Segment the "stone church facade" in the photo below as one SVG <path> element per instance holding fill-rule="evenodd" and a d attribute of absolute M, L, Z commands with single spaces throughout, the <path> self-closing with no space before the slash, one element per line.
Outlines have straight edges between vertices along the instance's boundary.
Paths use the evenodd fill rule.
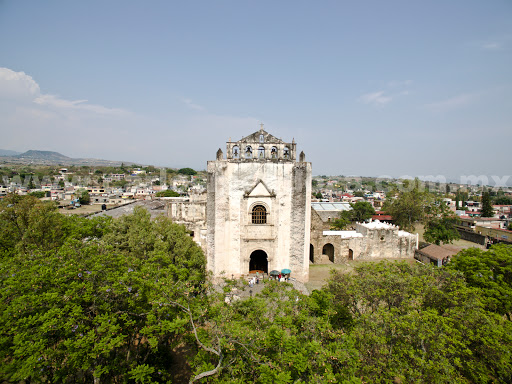
<path fill-rule="evenodd" d="M 207 256 L 207 267 L 215 277 L 239 277 L 255 270 L 266 272 L 273 270 L 291 269 L 292 277 L 304 282 L 308 280 L 310 263 L 319 264 L 342 263 L 348 260 L 384 258 L 412 258 L 418 245 L 418 237 L 385 223 L 359 223 L 350 231 L 330 231 L 330 221 L 338 216 L 341 203 L 311 203 L 312 167 L 302 152 L 297 159 L 295 142 L 284 142 L 262 129 L 238 141 L 229 140 L 226 144 L 226 153 L 219 149 L 215 160 L 207 162 L 207 193 L 192 194 L 187 198 L 170 198 L 167 203 L 167 215 L 175 222 L 185 225 Z"/>
<path fill-rule="evenodd" d="M 206 249 L 208 269 L 213 272 L 214 276 L 236 277 L 246 274 L 251 270 L 260 270 L 266 272 L 287 268 L 292 270 L 292 276 L 301 281 L 307 281 L 309 273 L 309 254 L 311 211 L 311 184 L 312 172 L 311 163 L 305 161 L 305 157 L 302 152 L 297 160 L 295 142 L 287 143 L 273 136 L 262 129 L 236 142 L 228 141 L 226 145 L 226 157 L 219 148 L 216 160 L 208 162 L 207 170 L 208 174 L 206 208 Z"/>

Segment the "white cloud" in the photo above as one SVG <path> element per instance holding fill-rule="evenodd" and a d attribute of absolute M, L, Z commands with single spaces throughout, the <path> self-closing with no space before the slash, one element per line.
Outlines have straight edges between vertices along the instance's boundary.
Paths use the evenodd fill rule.
<path fill-rule="evenodd" d="M 0 67 L 0 97 L 12 100 L 28 100 L 32 99 L 40 94 L 40 89 L 38 84 L 34 81 L 32 77 L 22 72 L 16 72 L 11 70 L 11 69 Z"/>
<path fill-rule="evenodd" d="M 361 96 L 360 96 L 358 100 L 366 104 L 371 104 L 377 106 L 382 106 L 392 101 L 393 98 L 389 95 L 385 95 L 385 91 L 376 91 L 378 92 L 368 93 Z"/>
<path fill-rule="evenodd" d="M 108 108 L 100 105 L 88 104 L 87 101 L 89 100 L 68 100 L 62 99 L 54 95 L 41 95 L 34 99 L 34 103 L 44 106 L 52 107 L 57 109 L 64 110 L 86 111 L 91 112 L 97 114 L 104 114 L 102 115 L 111 114 L 119 115 L 124 114 L 130 114 L 126 110 L 114 108 Z"/>
<path fill-rule="evenodd" d="M 374 106 L 381 107 L 402 96 L 406 96 L 410 93 L 408 89 L 412 83 L 412 80 L 392 80 L 385 84 L 384 90 L 381 90 L 364 94 L 357 99 L 360 102 Z"/>
<path fill-rule="evenodd" d="M 190 109 L 201 111 L 204 111 L 205 109 L 203 106 L 193 103 L 192 99 L 184 98 L 180 100 L 187 105 Z"/>
<path fill-rule="evenodd" d="M 432 103 L 425 105 L 426 108 L 435 111 L 442 111 L 460 108 L 468 105 L 475 101 L 477 95 L 473 93 L 465 93 L 441 101 Z"/>
<path fill-rule="evenodd" d="M 0 98 L 5 99 L 12 102 L 36 105 L 63 112 L 84 111 L 93 114 L 98 114 L 102 115 L 111 114 L 115 115 L 128 114 L 129 112 L 125 110 L 114 108 L 109 108 L 99 105 L 91 104 L 86 100 L 67 100 L 54 95 L 46 94 L 41 93 L 40 87 L 32 77 L 23 72 L 17 72 L 7 68 L 0 67 Z"/>

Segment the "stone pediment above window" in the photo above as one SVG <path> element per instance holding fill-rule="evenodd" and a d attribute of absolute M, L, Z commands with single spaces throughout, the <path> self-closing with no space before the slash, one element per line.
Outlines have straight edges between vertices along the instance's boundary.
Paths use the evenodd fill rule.
<path fill-rule="evenodd" d="M 252 197 L 272 197 L 272 198 L 276 196 L 274 190 L 270 191 L 268 187 L 266 185 L 262 180 L 257 180 L 259 181 L 255 184 L 253 188 L 248 191 L 245 192 L 244 196 L 245 198 Z"/>

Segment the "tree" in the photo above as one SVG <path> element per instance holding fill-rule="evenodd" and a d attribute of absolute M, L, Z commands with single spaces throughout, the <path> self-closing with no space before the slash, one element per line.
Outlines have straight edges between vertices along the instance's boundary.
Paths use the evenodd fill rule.
<path fill-rule="evenodd" d="M 481 217 L 493 217 L 494 215 L 494 211 L 493 209 L 488 191 L 483 191 L 482 196 L 481 203 L 482 201 Z"/>
<path fill-rule="evenodd" d="M 512 197 L 510 196 L 501 196 L 497 195 L 499 196 L 494 200 L 494 204 L 499 205 L 512 205 Z"/>
<path fill-rule="evenodd" d="M 0 377 L 9 382 L 90 382 L 98 380 L 108 382 L 127 382 L 130 378 L 139 382 L 170 381 L 172 373 L 169 369 L 171 362 L 170 352 L 176 345 L 185 343 L 189 320 L 178 308 L 167 304 L 171 301 L 188 307 L 190 298 L 195 301 L 189 305 L 196 311 L 204 301 L 205 257 L 184 228 L 163 217 L 151 222 L 149 213 L 137 207 L 133 214 L 117 220 L 91 220 L 75 216 L 69 218 L 57 213 L 51 219 L 60 225 L 61 232 L 55 247 L 41 247 L 38 242 L 29 252 L 23 252 L 18 243 L 30 239 L 25 236 L 15 237 L 14 252 L 1 252 L 0 279 Z M 1 208 L 1 226 L 24 222 L 15 212 L 30 217 L 31 225 L 47 219 L 47 213 L 39 209 L 46 206 L 29 199 L 15 201 L 14 207 Z M 47 226 L 29 228 L 30 236 L 43 237 Z"/>
<path fill-rule="evenodd" d="M 326 289 L 332 298 L 328 304 L 347 309 L 350 320 L 342 328 L 353 341 L 359 353 L 359 360 L 355 373 L 363 382 L 421 382 L 425 383 L 444 382 L 510 382 L 512 375 L 510 368 L 512 340 L 512 323 L 501 316 L 486 311 L 480 299 L 481 293 L 477 288 L 467 287 L 461 275 L 450 270 L 420 265 L 411 265 L 401 262 L 364 263 L 355 267 L 354 273 L 333 272 Z"/>
<path fill-rule="evenodd" d="M 348 211 L 346 211 L 348 216 L 351 221 L 362 222 L 371 219 L 374 214 L 375 216 L 375 210 L 372 205 L 368 202 L 359 201 L 350 205 L 352 209 Z"/>
<path fill-rule="evenodd" d="M 89 192 L 85 189 L 81 189 L 77 191 L 77 196 L 81 205 L 86 205 L 90 204 L 90 197 Z"/>
<path fill-rule="evenodd" d="M 363 222 L 371 218 L 375 215 L 375 211 L 372 205 L 368 202 L 361 202 L 351 203 L 350 205 L 351 209 L 346 211 L 341 211 L 338 218 L 331 222 L 331 229 L 336 230 L 344 230 L 352 222 Z"/>
<path fill-rule="evenodd" d="M 420 192 L 417 185 L 410 191 L 401 191 L 396 199 L 389 199 L 384 203 L 383 210 L 393 217 L 393 222 L 398 225 L 399 225 L 402 230 L 413 231 L 416 223 L 424 218 L 425 198 L 426 192 Z"/>
<path fill-rule="evenodd" d="M 349 219 L 342 213 L 341 212 L 340 216 L 331 222 L 331 230 L 345 230 L 347 226 L 351 223 L 350 219 Z"/>
<path fill-rule="evenodd" d="M 190 175 L 196 175 L 197 173 L 196 171 L 191 168 L 181 168 L 183 169 L 179 169 L 178 172 L 179 174 Z"/>
<path fill-rule="evenodd" d="M 430 198 L 428 204 L 425 208 L 426 214 L 424 220 L 425 230 L 423 236 L 426 241 L 438 245 L 442 243 L 450 243 L 460 238 L 460 236 L 457 230 L 454 226 L 458 220 L 457 216 L 452 213 L 444 202 L 438 198 L 434 199 Z"/>
<path fill-rule="evenodd" d="M 211 295 L 209 311 L 204 311 L 202 316 L 193 320 L 197 323 L 195 336 L 199 349 L 193 365 L 194 376 L 191 383 L 200 377 L 209 377 L 209 382 L 226 383 L 242 383 L 251 382 L 284 384 L 296 382 L 309 383 L 331 382 L 348 383 L 362 383 L 354 374 L 360 357 L 350 337 L 338 327 L 336 321 L 342 318 L 335 311 L 340 305 L 332 305 L 331 295 L 316 291 L 309 297 L 302 294 L 285 283 L 269 282 L 258 296 L 244 300 L 235 300 L 226 306 L 223 295 Z"/>
<path fill-rule="evenodd" d="M 463 250 L 453 257 L 450 263 L 446 264 L 448 269 L 454 270 L 462 272 L 468 285 L 474 287 L 479 288 L 483 293 L 483 300 L 488 310 L 507 316 L 511 321 L 512 309 L 512 245 L 495 244 L 491 249 L 486 251 L 476 248 L 471 248 Z"/>
<path fill-rule="evenodd" d="M 179 197 L 180 195 L 180 194 L 174 191 L 170 190 L 166 190 L 164 191 L 160 191 L 155 194 L 156 197 Z"/>
<path fill-rule="evenodd" d="M 321 199 L 323 198 L 323 196 L 321 192 L 317 192 L 314 196 L 316 197 L 314 198 Z"/>
<path fill-rule="evenodd" d="M 28 194 L 37 198 L 41 198 L 45 197 L 46 193 L 43 191 L 33 191 Z"/>

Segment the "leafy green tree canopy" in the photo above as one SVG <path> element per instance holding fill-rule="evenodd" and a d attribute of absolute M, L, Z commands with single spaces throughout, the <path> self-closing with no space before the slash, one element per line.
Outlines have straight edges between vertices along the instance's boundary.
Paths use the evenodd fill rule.
<path fill-rule="evenodd" d="M 85 189 L 81 189 L 77 191 L 77 196 L 81 205 L 86 205 L 90 204 L 90 197 L 89 192 Z"/>
<path fill-rule="evenodd" d="M 197 173 L 194 169 L 190 168 L 181 168 L 183 169 L 179 169 L 178 172 L 179 174 L 190 175 L 196 175 Z"/>
<path fill-rule="evenodd" d="M 454 226 L 458 221 L 457 216 L 451 211 L 449 209 L 445 202 L 438 198 L 434 199 L 429 199 L 426 208 L 426 215 L 424 219 L 425 223 L 425 231 L 423 235 L 424 239 L 429 242 L 438 245 L 442 243 L 450 243 L 460 238 L 460 236 L 457 230 Z"/>
<path fill-rule="evenodd" d="M 180 194 L 174 191 L 170 190 L 166 190 L 164 191 L 160 191 L 155 194 L 156 197 L 179 197 L 180 195 Z"/>
<path fill-rule="evenodd" d="M 20 199 L 9 197 L 9 205 L 3 201 L 0 210 L 0 224 L 15 236 L 10 238 L 0 234 L 0 334 L 0 377 L 9 382 L 127 382 L 130 378 L 139 382 L 165 382 L 171 380 L 171 351 L 177 344 L 184 344 L 189 320 L 173 303 L 194 307 L 202 304 L 205 275 L 205 257 L 184 228 L 163 217 L 151 222 L 149 213 L 137 207 L 133 215 L 125 216 L 117 220 L 68 217 L 55 212 L 48 205 L 27 197 Z M 194 303 L 188 304 L 188 298 L 194 297 Z"/>
<path fill-rule="evenodd" d="M 390 198 L 384 203 L 383 210 L 393 217 L 393 222 L 402 229 L 408 231 L 414 231 L 416 223 L 424 218 L 425 211 L 427 192 L 423 192 L 419 190 L 419 181 L 417 181 L 413 189 L 400 192 L 396 198 Z M 406 181 L 409 183 L 406 179 L 404 185 Z"/>
<path fill-rule="evenodd" d="M 479 288 L 483 293 L 483 300 L 489 310 L 507 316 L 511 321 L 512 309 L 512 245 L 496 244 L 491 249 L 486 251 L 476 248 L 472 248 L 466 249 L 458 253 L 447 265 L 448 269 L 454 270 L 462 272 L 469 286 Z"/>
<path fill-rule="evenodd" d="M 488 191 L 484 191 L 482 194 L 481 204 L 482 202 L 481 215 L 483 217 L 492 217 L 494 216 L 494 212 L 491 201 L 490 196 Z"/>

